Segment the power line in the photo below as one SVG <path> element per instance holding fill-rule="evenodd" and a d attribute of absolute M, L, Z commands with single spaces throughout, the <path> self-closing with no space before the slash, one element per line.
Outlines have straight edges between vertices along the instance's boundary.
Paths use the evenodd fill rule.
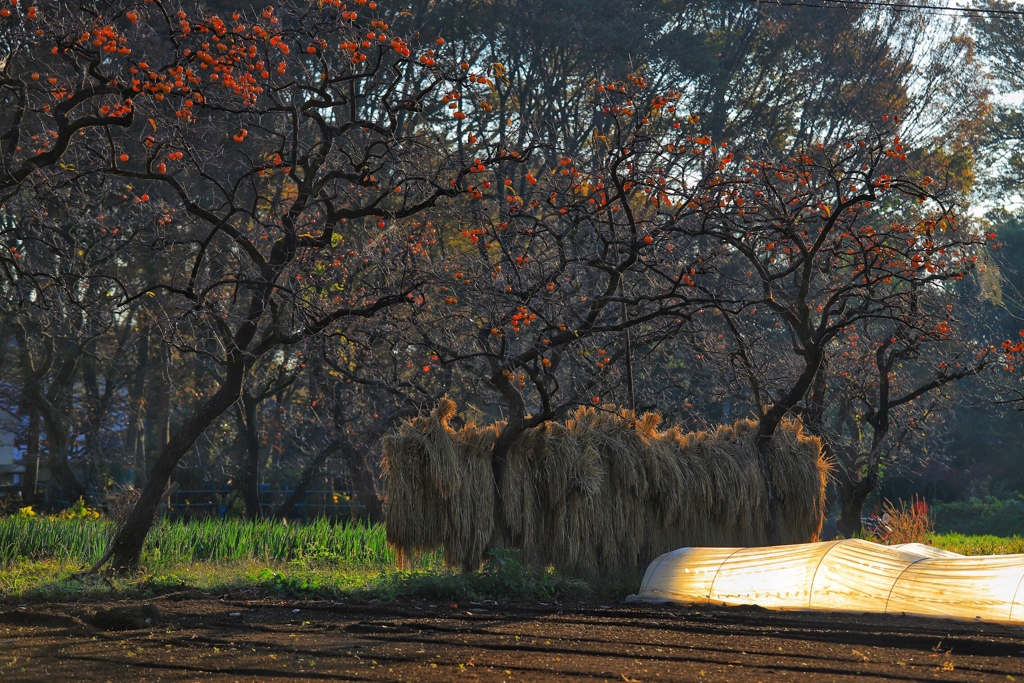
<path fill-rule="evenodd" d="M 905 2 L 891 2 L 883 0 L 819 0 L 815 1 L 793 0 L 749 0 L 757 4 L 793 7 L 821 8 L 826 9 L 850 9 L 860 7 L 875 7 L 921 11 L 933 14 L 956 14 L 970 16 L 984 15 L 1005 16 L 1024 16 L 1024 10 L 987 7 L 966 7 L 946 5 L 917 4 Z"/>

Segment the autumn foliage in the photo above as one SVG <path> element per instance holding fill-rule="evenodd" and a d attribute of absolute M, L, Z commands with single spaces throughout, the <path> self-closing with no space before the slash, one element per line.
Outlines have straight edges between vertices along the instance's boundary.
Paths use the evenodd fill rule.
<path fill-rule="evenodd" d="M 230 417 L 238 428 L 238 487 L 250 516 L 260 516 L 259 471 L 268 461 L 260 435 L 261 407 L 295 389 L 294 411 L 310 418 L 317 454 L 303 471 L 304 486 L 336 452 L 375 452 L 386 430 L 450 392 L 472 404 L 477 416 L 507 420 L 492 449 L 498 487 L 516 438 L 579 407 L 616 402 L 632 410 L 654 409 L 695 421 L 701 398 L 679 388 L 707 377 L 708 396 L 741 395 L 756 420 L 762 475 L 768 472 L 769 443 L 783 421 L 797 414 L 848 467 L 848 489 L 871 484 L 900 429 L 931 419 L 909 409 L 951 383 L 989 369 L 997 353 L 1012 368 L 1021 344 L 968 346 L 960 294 L 998 238 L 965 215 L 965 154 L 906 142 L 916 131 L 897 110 L 842 124 L 842 136 L 764 135 L 726 141 L 722 107 L 697 105 L 713 92 L 652 61 L 602 59 L 538 41 L 527 67 L 500 54 L 512 44 L 446 15 L 363 0 L 293 1 L 257 9 L 218 11 L 160 0 L 106 2 L 92 9 L 59 3 L 0 0 L 8 57 L 0 68 L 0 196 L 12 217 L 2 258 L 10 308 L 60 301 L 18 328 L 24 349 L 52 334 L 68 357 L 66 377 L 26 350 L 17 372 L 51 389 L 20 397 L 24 409 L 52 416 L 44 431 L 68 433 L 53 457 L 55 471 L 72 446 L 72 427 L 54 418 L 90 347 L 66 340 L 140 338 L 139 365 L 159 346 L 165 364 L 186 368 L 188 392 L 155 449 L 134 459 L 145 484 L 135 511 L 110 548 L 115 566 L 133 566 L 161 495 L 195 445 Z M 120 370 L 117 380 L 134 414 L 146 413 L 145 372 Z M 356 456 L 373 496 L 375 458 Z M 567 71 L 545 79 L 522 71 L 538 65 Z M 457 37 L 430 23 L 438 18 L 466 29 Z M 84 310 L 102 326 L 82 327 L 71 312 Z M 76 491 L 75 473 L 64 467 L 60 486 Z M 849 428 L 870 421 L 875 442 Z M 129 428 L 136 453 L 145 428 Z M 767 510 L 778 507 L 769 481 Z"/>

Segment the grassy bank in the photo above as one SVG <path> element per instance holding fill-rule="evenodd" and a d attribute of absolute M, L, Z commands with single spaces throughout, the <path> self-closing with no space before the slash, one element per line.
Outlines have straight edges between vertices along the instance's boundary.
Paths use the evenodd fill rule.
<path fill-rule="evenodd" d="M 143 553 L 144 569 L 134 576 L 74 578 L 75 574 L 101 557 L 112 528 L 107 520 L 0 517 L 0 599 L 9 601 L 66 600 L 84 597 L 140 597 L 190 589 L 216 594 L 336 599 L 382 599 L 416 598 L 447 600 L 586 598 L 617 599 L 637 590 L 640 576 L 628 575 L 591 583 L 558 575 L 555 571 L 524 569 L 513 551 L 495 551 L 480 572 L 466 574 L 445 569 L 439 552 L 415 558 L 412 569 L 399 570 L 394 552 L 387 544 L 382 525 L 334 524 L 325 521 L 286 526 L 277 522 L 232 520 L 225 521 L 161 522 L 150 534 Z M 928 539 L 933 545 L 967 555 L 1024 553 L 1024 539 L 933 533 Z"/>
<path fill-rule="evenodd" d="M 383 526 L 357 523 L 335 524 L 326 521 L 286 526 L 278 522 L 231 520 L 225 521 L 163 522 L 156 526 L 147 540 L 142 556 L 143 570 L 131 577 L 74 577 L 100 557 L 112 530 L 107 520 L 0 517 L 0 600 L 63 600 L 87 597 L 145 596 L 194 588 L 212 594 L 237 593 L 302 598 L 351 599 L 537 599 L 602 595 L 637 582 L 633 576 L 595 590 L 588 583 L 560 576 L 551 570 L 527 570 L 510 551 L 495 551 L 480 572 L 466 574 L 445 569 L 441 553 L 429 553 L 411 559 L 412 568 L 399 570 L 394 550 L 387 545 Z"/>
<path fill-rule="evenodd" d="M 483 600 L 535 600 L 621 597 L 636 590 L 639 579 L 634 577 L 597 587 L 582 580 L 565 578 L 552 571 L 529 571 L 489 561 L 479 572 L 468 574 L 442 569 L 399 570 L 395 568 L 371 568 L 297 565 L 251 561 L 203 561 L 155 570 L 145 569 L 134 576 L 120 577 L 95 576 L 80 578 L 74 576 L 81 566 L 53 560 L 19 562 L 0 570 L 0 603 L 50 602 L 93 598 L 97 599 L 142 598 L 185 591 L 200 591 L 209 595 L 229 595 L 236 598 L 255 598 L 266 597 L 368 601 L 373 600 L 423 599 L 444 601 Z"/>

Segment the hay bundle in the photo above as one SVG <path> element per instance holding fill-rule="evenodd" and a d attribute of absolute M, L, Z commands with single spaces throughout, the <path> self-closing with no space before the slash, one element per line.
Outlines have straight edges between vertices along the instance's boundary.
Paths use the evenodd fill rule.
<path fill-rule="evenodd" d="M 416 418 L 404 424 L 384 442 L 384 476 L 387 482 L 386 512 L 388 541 L 398 549 L 400 557 L 412 552 L 444 548 L 447 562 L 453 566 L 475 567 L 489 548 L 493 547 L 494 527 L 494 479 L 490 459 L 496 432 L 495 427 L 467 427 L 456 434 L 448 424 L 457 411 L 454 402 L 443 398 L 433 413 L 427 418 Z"/>
<path fill-rule="evenodd" d="M 477 568 L 487 550 L 501 544 L 521 549 L 525 563 L 553 567 L 567 573 L 590 574 L 642 568 L 661 553 L 683 546 L 748 546 L 769 544 L 771 512 L 755 445 L 757 422 L 745 420 L 707 432 L 682 433 L 677 427 L 659 431 L 660 416 L 609 409 L 578 408 L 564 424 L 549 423 L 524 433 L 508 453 L 500 482 L 495 480 L 491 454 L 502 424 L 480 427 L 468 425 L 457 432 L 448 425 L 457 407 L 445 398 L 429 417 L 413 419 L 384 440 L 385 514 L 388 540 L 403 552 L 443 548 L 449 566 Z M 828 465 L 823 461 L 819 439 L 804 434 L 798 421 L 786 421 L 771 442 L 770 474 L 778 499 L 776 542 L 791 543 L 814 540 L 820 530 Z"/>

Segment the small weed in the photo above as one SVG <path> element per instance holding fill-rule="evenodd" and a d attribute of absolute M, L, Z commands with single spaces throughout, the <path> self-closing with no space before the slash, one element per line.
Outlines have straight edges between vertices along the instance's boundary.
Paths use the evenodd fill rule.
<path fill-rule="evenodd" d="M 85 504 L 84 500 L 81 496 L 72 506 L 64 510 L 57 515 L 57 518 L 63 520 L 98 520 L 101 516 L 101 512 L 96 509 L 90 508 Z"/>
<path fill-rule="evenodd" d="M 889 545 L 916 543 L 926 543 L 934 528 L 934 522 L 928 510 L 928 506 L 921 501 L 915 496 L 911 504 L 901 500 L 896 505 L 886 499 L 883 506 L 884 514 L 883 519 L 886 531 L 870 539 Z"/>

